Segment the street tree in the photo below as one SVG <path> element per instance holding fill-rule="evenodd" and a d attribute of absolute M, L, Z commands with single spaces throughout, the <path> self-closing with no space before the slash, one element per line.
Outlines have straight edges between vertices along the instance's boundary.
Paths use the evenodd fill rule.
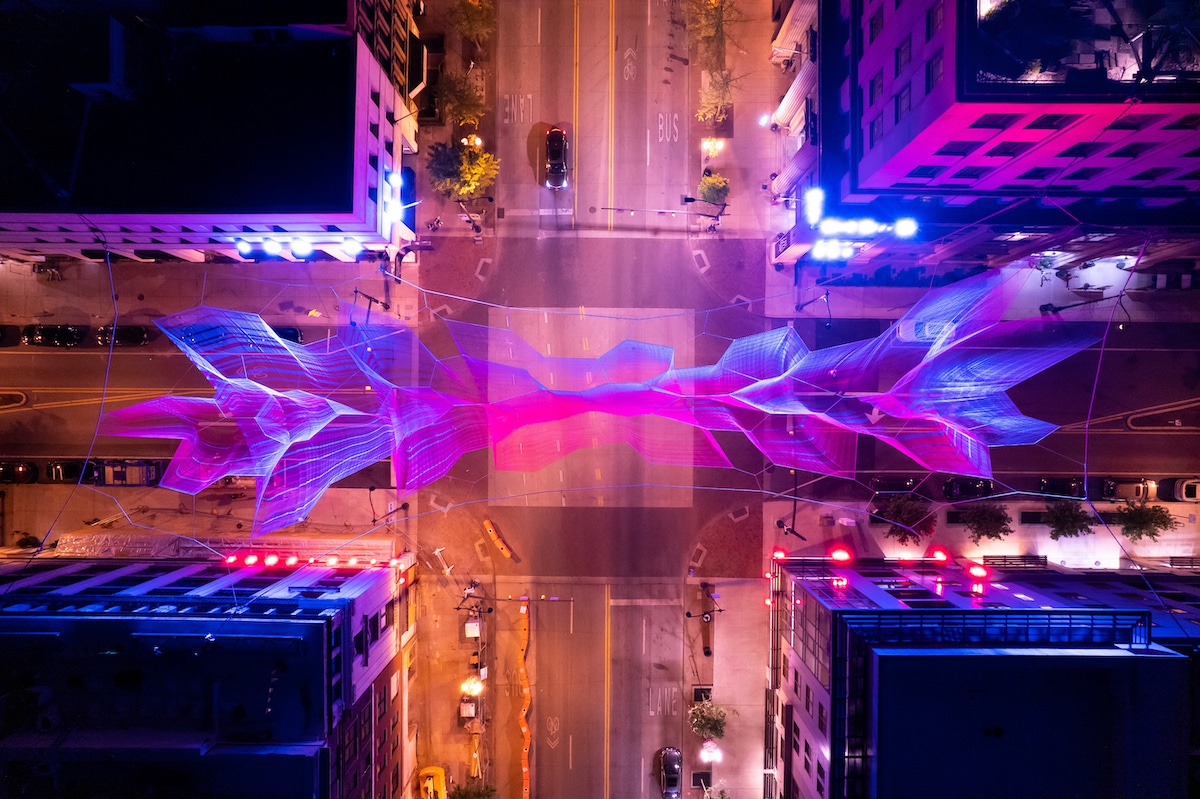
<path fill-rule="evenodd" d="M 725 121 L 733 102 L 733 91 L 740 86 L 741 77 L 733 74 L 732 70 L 723 69 L 709 72 L 707 81 L 703 83 L 700 90 L 698 108 L 695 117 L 702 122 L 709 122 L 715 125 Z"/>
<path fill-rule="evenodd" d="M 444 113 L 446 122 L 453 124 L 471 125 L 478 126 L 485 112 L 484 98 L 479 91 L 476 83 L 465 73 L 446 71 L 440 77 L 437 84 L 437 95 Z"/>
<path fill-rule="evenodd" d="M 720 205 L 725 203 L 730 190 L 728 179 L 717 173 L 711 173 L 703 176 L 698 185 L 697 194 L 700 199 L 711 204 Z"/>
<path fill-rule="evenodd" d="M 702 69 L 710 72 L 723 70 L 725 65 L 725 52 L 727 47 L 739 48 L 732 34 L 731 27 L 746 20 L 746 16 L 737 5 L 735 0 L 688 0 L 688 33 L 696 47 L 697 65 Z"/>
<path fill-rule="evenodd" d="M 496 792 L 496 787 L 476 780 L 472 780 L 465 783 L 458 783 L 447 790 L 447 799 L 492 799 Z"/>
<path fill-rule="evenodd" d="M 890 524 L 884 536 L 894 538 L 904 545 L 920 543 L 922 537 L 932 536 L 936 528 L 936 516 L 930 512 L 930 504 L 918 496 L 908 493 L 887 496 L 878 500 L 873 515 L 877 518 Z"/>
<path fill-rule="evenodd" d="M 705 741 L 719 739 L 724 736 L 727 713 L 725 708 L 709 700 L 705 700 L 692 705 L 688 712 L 688 722 L 692 732 Z"/>
<path fill-rule="evenodd" d="M 1153 540 L 1157 539 L 1160 533 L 1176 529 L 1181 526 L 1180 520 L 1174 518 L 1163 505 L 1151 505 L 1146 499 L 1138 501 L 1126 500 L 1124 506 L 1116 510 L 1117 523 L 1122 527 L 1122 533 L 1132 541 L 1137 541 L 1144 537 Z"/>
<path fill-rule="evenodd" d="M 993 503 L 977 503 L 968 505 L 963 509 L 963 519 L 973 543 L 978 544 L 985 538 L 996 540 L 1001 540 L 1015 531 L 1011 526 L 1012 518 L 1001 504 Z"/>
<path fill-rule="evenodd" d="M 456 144 L 450 145 L 438 142 L 430 147 L 428 153 L 428 171 L 433 188 L 448 199 L 459 201 L 474 198 L 493 185 L 498 175 L 500 160 L 491 154 L 475 148 Z"/>
<path fill-rule="evenodd" d="M 1051 527 L 1050 536 L 1053 541 L 1062 538 L 1072 538 L 1093 533 L 1091 526 L 1093 518 L 1089 512 L 1082 507 L 1081 503 L 1070 500 L 1060 500 L 1047 503 L 1044 520 Z"/>
<path fill-rule="evenodd" d="M 492 0 L 454 0 L 447 10 L 447 16 L 452 26 L 461 36 L 481 49 L 496 28 L 495 8 Z"/>

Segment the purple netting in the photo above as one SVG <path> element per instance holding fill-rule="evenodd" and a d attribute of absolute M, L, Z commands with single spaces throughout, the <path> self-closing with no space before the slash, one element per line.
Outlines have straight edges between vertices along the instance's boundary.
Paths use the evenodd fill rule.
<path fill-rule="evenodd" d="M 497 469 L 534 471 L 579 449 L 617 443 L 628 445 L 650 462 L 686 466 L 730 466 L 730 460 L 710 431 L 740 431 L 775 465 L 852 477 L 859 433 L 884 441 L 929 470 L 990 477 L 990 446 L 1035 443 L 1055 426 L 1022 415 L 1003 391 L 1099 340 L 1102 331 L 1040 319 L 1001 321 L 1011 298 L 1011 274 L 993 272 L 929 294 L 883 335 L 811 353 L 791 327 L 734 340 L 714 365 L 675 369 L 672 347 L 626 339 L 596 358 L 545 356 L 513 331 L 457 322 L 446 323 L 462 355 L 439 361 L 419 342 L 411 329 L 385 316 L 368 323 L 343 320 L 337 337 L 300 346 L 281 341 L 259 316 L 204 306 L 165 318 L 158 325 L 203 372 L 216 391 L 214 398 L 165 397 L 106 414 L 103 429 L 110 435 L 177 438 L 182 441 L 160 485 L 193 494 L 227 475 L 247 475 L 259 478 L 254 533 L 268 532 L 303 519 L 331 483 L 391 455 L 401 491 L 414 491 L 444 476 L 464 453 L 492 446 Z"/>

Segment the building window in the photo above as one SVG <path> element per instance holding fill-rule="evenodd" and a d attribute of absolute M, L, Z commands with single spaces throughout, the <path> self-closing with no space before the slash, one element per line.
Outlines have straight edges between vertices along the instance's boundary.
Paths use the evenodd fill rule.
<path fill-rule="evenodd" d="M 811 717 L 814 695 L 811 686 L 805 686 L 805 709 Z"/>
<path fill-rule="evenodd" d="M 933 4 L 926 12 L 926 42 L 930 41 L 933 37 L 942 27 L 944 19 L 944 5 L 943 0 L 936 0 Z"/>
<path fill-rule="evenodd" d="M 793 691 L 798 697 L 800 693 L 800 684 L 799 669 L 793 669 Z"/>
<path fill-rule="evenodd" d="M 1121 130 L 1141 130 L 1148 127 L 1165 118 L 1165 115 L 1157 114 L 1127 114 L 1115 120 L 1105 127 L 1106 129 Z"/>
<path fill-rule="evenodd" d="M 1002 142 L 985 153 L 984 156 L 997 157 L 1014 157 L 1023 153 L 1032 148 L 1033 142 L 1014 141 L 1012 142 Z"/>
<path fill-rule="evenodd" d="M 1173 122 L 1164 126 L 1163 130 L 1195 130 L 1200 129 L 1200 114 L 1188 114 Z"/>
<path fill-rule="evenodd" d="M 821 733 L 827 734 L 828 721 L 826 708 L 822 703 L 818 703 L 818 728 Z"/>
<path fill-rule="evenodd" d="M 1044 180 L 1050 177 L 1058 170 L 1053 167 L 1036 167 L 1026 171 L 1018 177 L 1018 180 Z"/>
<path fill-rule="evenodd" d="M 898 78 L 902 71 L 910 63 L 911 59 L 912 46 L 910 34 L 904 38 L 895 50 L 895 72 Z"/>
<path fill-rule="evenodd" d="M 894 97 L 894 106 L 895 122 L 898 124 L 901 120 L 911 109 L 911 83 L 906 83 Z"/>
<path fill-rule="evenodd" d="M 883 134 L 883 119 L 882 115 L 872 120 L 869 127 L 869 147 L 874 147 L 882 140 Z"/>
<path fill-rule="evenodd" d="M 1088 157 L 1102 150 L 1107 145 L 1097 142 L 1081 142 L 1071 146 L 1059 153 L 1056 157 L 1073 158 L 1083 158 Z"/>
<path fill-rule="evenodd" d="M 925 75 L 925 90 L 927 94 L 939 83 L 942 77 L 944 68 L 943 61 L 943 51 L 939 50 L 926 62 Z"/>
<path fill-rule="evenodd" d="M 1061 130 L 1080 118 L 1081 115 L 1052 113 L 1054 114 L 1042 114 L 1025 126 L 1028 129 Z"/>
<path fill-rule="evenodd" d="M 817 771 L 816 786 L 818 794 L 824 796 L 825 770 L 822 764 L 819 761 L 816 766 Z"/>
<path fill-rule="evenodd" d="M 792 747 L 793 751 L 798 752 L 801 738 L 799 725 L 794 720 L 792 723 L 792 732 L 793 736 L 792 743 Z"/>
<path fill-rule="evenodd" d="M 961 179 L 974 180 L 982 177 L 992 170 L 992 167 L 982 166 L 967 166 L 960 169 L 952 175 L 952 179 Z"/>
<path fill-rule="evenodd" d="M 879 99 L 883 92 L 884 79 L 882 69 L 875 76 L 871 78 L 869 85 L 869 105 L 874 105 Z"/>
<path fill-rule="evenodd" d="M 811 774 L 812 770 L 811 758 L 812 754 L 811 745 L 806 739 L 804 742 L 804 760 L 803 764 L 806 772 Z"/>
<path fill-rule="evenodd" d="M 870 19 L 869 24 L 869 42 L 872 44 L 883 30 L 883 11 L 881 6 Z"/>
<path fill-rule="evenodd" d="M 1123 158 L 1136 158 L 1154 147 L 1154 143 L 1146 142 L 1136 142 L 1124 146 L 1112 152 L 1108 153 L 1106 157 Z"/>
<path fill-rule="evenodd" d="M 1061 180 L 1090 180 L 1105 171 L 1103 167 L 1085 167 L 1076 170 L 1068 175 L 1063 175 Z"/>
<path fill-rule="evenodd" d="M 1020 114 L 989 113 L 983 115 L 970 125 L 971 128 L 998 129 L 1005 129 L 1016 123 L 1021 118 Z"/>
<path fill-rule="evenodd" d="M 964 141 L 956 141 L 952 140 L 947 142 L 935 152 L 935 155 L 942 156 L 966 156 L 981 146 L 984 142 Z"/>
<path fill-rule="evenodd" d="M 909 178 L 935 178 L 944 171 L 945 167 L 930 165 L 914 167 L 906 176 Z"/>

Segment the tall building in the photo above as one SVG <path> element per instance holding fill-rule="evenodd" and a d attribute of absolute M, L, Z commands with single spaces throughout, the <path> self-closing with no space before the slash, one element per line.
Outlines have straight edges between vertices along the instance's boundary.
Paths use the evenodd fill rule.
<path fill-rule="evenodd" d="M 242 259 L 254 257 L 355 259 L 360 252 L 397 247 L 412 239 L 412 186 L 403 186 L 402 154 L 416 152 L 416 96 L 424 86 L 424 57 L 410 3 L 399 0 L 305 0 L 301 2 L 135 3 L 119 0 L 67 5 L 39 1 L 0 8 L 0 40 L 8 79 L 0 82 L 0 255 L 18 259 L 50 254 L 97 257 L 104 251 L 135 259 Z"/>
<path fill-rule="evenodd" d="M 794 154 L 771 182 L 776 197 L 796 197 L 812 186 L 822 187 L 833 216 L 915 217 L 926 231 L 915 244 L 926 251 L 914 254 L 887 236 L 860 238 L 860 262 L 890 253 L 992 266 L 1050 252 L 1056 270 L 1132 249 L 1124 231 L 1139 227 L 1139 245 L 1149 228 L 1157 239 L 1138 268 L 1197 256 L 1200 178 L 1200 15 L 1195 5 L 1153 0 L 1134 2 L 1019 0 L 793 0 L 774 4 L 777 29 L 770 59 L 794 78 L 773 117 Z M 805 256 L 819 237 L 798 211 L 796 227 L 782 234 L 775 249 L 777 263 Z M 1193 263 L 1176 266 L 1191 274 Z"/>
<path fill-rule="evenodd" d="M 770 681 L 767 706 L 765 799 L 877 797 L 960 797 L 1071 796 L 1085 797 L 1186 796 L 1197 730 L 1193 680 L 1196 625 L 1200 625 L 1200 579 L 1131 571 L 1072 572 L 1047 565 L 1043 557 L 1001 557 L 984 563 L 954 562 L 939 554 L 915 561 L 782 558 L 773 564 Z"/>
<path fill-rule="evenodd" d="M 414 556 L 391 557 L 384 544 L 355 544 L 333 557 L 300 540 L 280 540 L 269 546 L 262 538 L 252 543 L 229 541 L 226 556 L 197 557 L 199 547 L 178 558 L 109 558 L 54 556 L 0 561 L 0 685 L 0 792 L 9 796 L 83 797 L 156 795 L 186 797 L 401 797 L 415 774 L 415 731 L 408 723 L 408 678 L 414 645 L 414 609 L 409 602 Z M 138 550 L 137 542 L 121 541 L 120 548 Z"/>

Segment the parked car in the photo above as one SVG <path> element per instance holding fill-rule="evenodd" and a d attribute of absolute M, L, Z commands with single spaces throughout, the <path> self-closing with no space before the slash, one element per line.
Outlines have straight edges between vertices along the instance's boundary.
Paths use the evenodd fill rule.
<path fill-rule="evenodd" d="M 97 462 L 79 459 L 77 460 L 63 460 L 53 461 L 48 464 L 46 471 L 46 478 L 49 482 L 60 483 L 73 483 L 91 485 L 97 485 L 100 473 Z"/>
<path fill-rule="evenodd" d="M 682 758 L 680 750 L 674 747 L 665 747 L 660 752 L 660 788 L 663 799 L 680 799 L 682 787 Z"/>
<path fill-rule="evenodd" d="M 905 476 L 881 475 L 872 478 L 870 482 L 871 489 L 876 493 L 906 493 L 914 491 L 921 481 L 919 477 Z"/>
<path fill-rule="evenodd" d="M 991 479 L 970 477 L 951 477 L 943 483 L 943 494 L 946 499 L 951 502 L 981 498 L 989 496 L 994 492 L 994 483 Z"/>
<path fill-rule="evenodd" d="M 21 338 L 22 344 L 40 346 L 73 347 L 83 343 L 86 327 L 71 325 L 42 325 L 34 324 L 25 326 L 22 331 Z"/>
<path fill-rule="evenodd" d="M 1146 480 L 1106 478 L 1101 485 L 1101 497 L 1106 500 L 1132 500 L 1136 501 L 1154 499 L 1155 495 L 1154 485 Z"/>
<path fill-rule="evenodd" d="M 122 459 L 124 460 L 106 460 L 102 462 L 101 484 L 107 486 L 156 486 L 161 478 L 162 468 L 162 462 L 155 460 Z"/>
<path fill-rule="evenodd" d="M 279 338 L 298 344 L 303 344 L 303 331 L 298 327 L 291 326 L 275 327 L 273 325 L 272 329 Z"/>
<path fill-rule="evenodd" d="M 1200 502 L 1200 477 L 1175 478 L 1172 495 L 1176 501 L 1187 502 Z"/>
<path fill-rule="evenodd" d="M 1086 496 L 1085 484 L 1082 478 L 1042 477 L 1039 484 L 1039 494 L 1081 498 Z"/>
<path fill-rule="evenodd" d="M 39 473 L 36 463 L 25 461 L 0 461 L 0 483 L 32 483 L 37 482 Z"/>
<path fill-rule="evenodd" d="M 546 142 L 546 167 L 545 186 L 553 190 L 558 190 L 566 188 L 568 184 L 567 165 L 569 146 L 566 133 L 559 128 L 555 127 L 547 131 Z"/>
<path fill-rule="evenodd" d="M 112 346 L 143 346 L 149 342 L 149 332 L 146 327 L 138 325 L 106 325 L 98 328 L 96 339 L 98 344 L 105 347 Z"/>

